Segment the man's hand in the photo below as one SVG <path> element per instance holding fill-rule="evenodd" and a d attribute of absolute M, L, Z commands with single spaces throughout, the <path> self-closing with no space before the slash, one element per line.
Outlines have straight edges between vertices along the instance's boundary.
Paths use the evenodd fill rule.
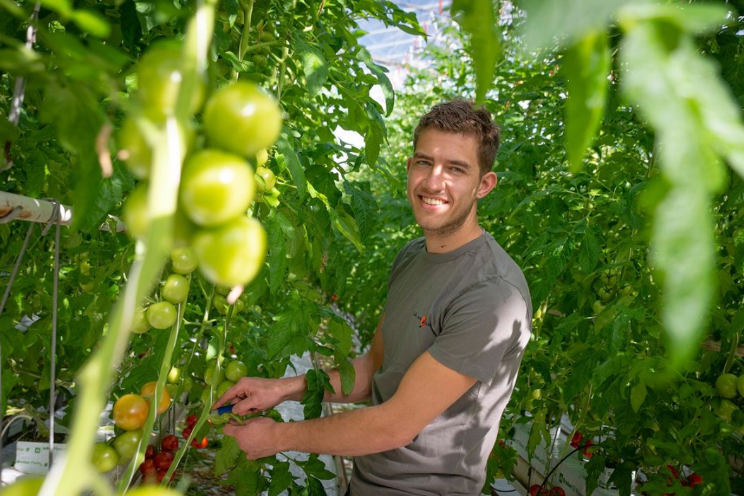
<path fill-rule="evenodd" d="M 248 459 L 253 460 L 271 456 L 281 451 L 276 442 L 278 437 L 276 431 L 277 423 L 272 419 L 265 417 L 260 417 L 254 419 L 248 420 L 242 425 L 236 425 L 232 423 L 226 424 L 223 429 L 223 433 L 235 438 L 241 450 L 245 452 Z"/>
<path fill-rule="evenodd" d="M 239 415 L 246 415 L 263 411 L 269 409 L 290 398 L 293 391 L 290 380 L 243 377 L 237 383 L 224 393 L 211 408 L 215 409 L 226 404 L 234 404 L 233 413 Z"/>

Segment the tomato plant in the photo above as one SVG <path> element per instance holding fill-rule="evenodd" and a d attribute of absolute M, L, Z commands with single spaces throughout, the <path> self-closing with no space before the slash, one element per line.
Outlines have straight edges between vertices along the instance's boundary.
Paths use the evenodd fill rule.
<path fill-rule="evenodd" d="M 260 193 L 264 193 L 272 190 L 276 183 L 276 178 L 274 172 L 267 168 L 259 166 L 256 170 L 257 179 L 256 184 L 257 191 Z"/>
<path fill-rule="evenodd" d="M 161 450 L 166 451 L 174 452 L 178 450 L 179 446 L 179 442 L 177 436 L 170 434 L 163 437 L 160 444 Z"/>
<path fill-rule="evenodd" d="M 155 396 L 155 392 L 157 384 L 157 381 L 152 381 L 143 385 L 139 394 L 148 402 L 148 406 L 151 403 Z M 157 413 L 161 414 L 169 408 L 171 403 L 171 398 L 168 391 L 164 386 L 159 403 L 158 401 Z"/>
<path fill-rule="evenodd" d="M 230 381 L 234 383 L 243 377 L 247 376 L 248 370 L 246 365 L 241 361 L 237 360 L 233 360 L 228 363 L 225 367 L 225 377 Z"/>
<path fill-rule="evenodd" d="M 123 460 L 127 460 L 132 459 L 137 452 L 137 450 L 142 439 L 142 430 L 138 429 L 125 432 L 119 435 L 114 438 L 113 445 L 119 456 Z"/>
<path fill-rule="evenodd" d="M 197 258 L 193 250 L 187 247 L 180 247 L 173 250 L 170 255 L 172 269 L 176 274 L 187 275 L 194 271 L 197 268 L 198 262 Z"/>
<path fill-rule="evenodd" d="M 175 305 L 185 302 L 188 296 L 190 285 L 188 280 L 180 274 L 170 274 L 166 280 L 161 290 L 162 297 L 167 301 Z M 171 381 L 169 376 L 169 381 L 174 383 L 178 382 L 178 378 Z"/>

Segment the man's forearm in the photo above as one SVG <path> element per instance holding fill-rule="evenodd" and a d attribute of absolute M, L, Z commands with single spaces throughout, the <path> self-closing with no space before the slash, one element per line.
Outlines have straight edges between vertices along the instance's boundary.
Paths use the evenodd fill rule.
<path fill-rule="evenodd" d="M 383 406 L 376 406 L 359 409 L 311 420 L 275 424 L 275 436 L 279 451 L 296 451 L 345 456 L 357 456 L 385 451 L 403 446 L 412 440 L 399 429 L 395 419 L 391 418 Z"/>

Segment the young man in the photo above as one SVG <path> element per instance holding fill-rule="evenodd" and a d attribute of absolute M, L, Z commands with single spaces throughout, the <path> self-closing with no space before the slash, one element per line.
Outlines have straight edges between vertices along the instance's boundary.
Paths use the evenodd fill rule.
<path fill-rule="evenodd" d="M 354 360 L 356 383 L 350 395 L 342 396 L 338 372 L 329 372 L 336 394 L 326 393 L 325 401 L 346 402 L 371 401 L 368 407 L 309 421 L 281 423 L 260 417 L 241 426 L 226 425 L 224 433 L 235 437 L 249 458 L 255 459 L 290 450 L 355 457 L 350 493 L 354 496 L 427 494 L 478 495 L 484 483 L 486 461 L 496 439 L 500 418 L 513 390 L 522 356 L 530 335 L 532 310 L 527 285 L 520 269 L 488 233 L 478 226 L 477 200 L 486 196 L 496 185 L 497 177 L 491 169 L 501 136 L 488 111 L 460 100 L 437 105 L 420 120 L 414 134 L 414 154 L 408 161 L 408 198 L 425 237 L 412 241 L 401 250 L 392 266 L 386 307 L 368 353 Z M 305 388 L 304 377 L 278 379 L 243 378 L 214 405 L 235 403 L 233 411 L 241 415 L 264 410 L 287 400 L 300 400 Z"/>

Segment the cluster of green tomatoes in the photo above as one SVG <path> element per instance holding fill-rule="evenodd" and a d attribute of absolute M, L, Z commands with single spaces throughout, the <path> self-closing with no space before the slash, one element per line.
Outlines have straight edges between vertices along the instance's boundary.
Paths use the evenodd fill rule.
<path fill-rule="evenodd" d="M 723 373 L 716 379 L 715 386 L 718 392 L 721 397 L 719 406 L 716 409 L 716 413 L 729 423 L 732 422 L 734 414 L 739 408 L 736 403 L 738 395 L 740 402 L 744 395 L 744 374 L 738 377 L 734 374 L 730 373 Z M 744 433 L 744 425 L 739 426 L 740 432 Z"/>
<path fill-rule="evenodd" d="M 192 116 L 199 116 L 200 125 L 188 124 L 178 131 L 186 145 L 179 190 L 178 207 L 174 217 L 173 240 L 176 246 L 189 247 L 195 254 L 200 272 L 212 283 L 226 287 L 243 286 L 253 279 L 262 266 L 266 250 L 266 234 L 260 222 L 246 214 L 257 193 L 274 189 L 274 173 L 262 166 L 267 162 L 268 150 L 278 139 L 282 124 L 281 112 L 276 101 L 252 82 L 235 82 L 214 91 L 204 103 L 207 85 L 203 79 L 197 77 L 188 106 Z M 170 41 L 154 45 L 142 56 L 137 69 L 138 90 L 133 97 L 138 103 L 122 125 L 118 138 L 121 159 L 125 160 L 132 174 L 141 180 L 124 205 L 123 219 L 131 235 L 138 239 L 146 239 L 153 217 L 151 203 L 158 193 L 150 191 L 149 179 L 160 141 L 167 135 L 165 127 L 167 118 L 175 116 L 182 74 L 182 48 L 180 43 Z M 251 162 L 259 165 L 255 172 Z"/>

